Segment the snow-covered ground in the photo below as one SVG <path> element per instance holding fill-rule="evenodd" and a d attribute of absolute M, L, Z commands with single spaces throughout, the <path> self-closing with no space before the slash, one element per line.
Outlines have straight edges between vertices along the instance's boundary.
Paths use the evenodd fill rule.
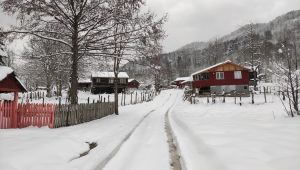
<path fill-rule="evenodd" d="M 0 169 L 11 170 L 39 170 L 44 169 L 69 170 L 83 170 L 96 169 L 99 164 L 106 160 L 111 153 L 144 116 L 151 111 L 163 109 L 168 106 L 164 105 L 176 99 L 174 97 L 170 97 L 171 92 L 163 92 L 152 101 L 140 104 L 121 107 L 119 116 L 112 115 L 101 119 L 79 125 L 69 127 L 54 129 L 50 129 L 45 127 L 41 128 L 30 127 L 23 129 L 0 129 Z M 80 154 L 88 150 L 90 146 L 85 142 L 95 142 L 99 145 L 90 151 L 88 155 L 79 158 Z M 154 118 L 157 116 L 148 117 L 154 121 L 160 118 Z M 158 144 L 163 143 L 163 138 L 157 140 Z M 163 161 L 165 165 L 168 165 L 168 162 Z M 166 156 L 163 160 L 169 160 Z M 161 133 L 158 129 L 157 133 Z M 161 134 L 159 134 L 158 138 L 160 138 Z M 167 148 L 164 147 L 166 152 Z"/>
<path fill-rule="evenodd" d="M 39 170 L 43 169 L 74 170 L 90 170 L 95 169 L 118 170 L 165 170 L 170 169 L 168 147 L 164 124 L 164 115 L 170 107 L 169 116 L 170 122 L 182 160 L 182 166 L 189 170 L 197 170 L 202 169 L 211 170 L 300 170 L 300 117 L 288 118 L 277 96 L 267 95 L 268 103 L 264 103 L 263 95 L 255 95 L 256 104 L 250 104 L 250 98 L 243 98 L 242 105 L 234 104 L 233 98 L 226 98 L 226 103 L 222 103 L 222 98 L 217 98 L 217 104 L 206 103 L 206 98 L 200 98 L 198 104 L 192 105 L 181 100 L 182 90 L 165 90 L 151 102 L 121 107 L 119 116 L 112 115 L 101 119 L 79 125 L 55 129 L 30 127 L 23 129 L 0 129 L 0 169 L 11 170 Z M 96 142 L 98 146 L 93 149 L 85 156 L 79 157 L 83 153 L 89 150 L 89 143 Z"/>
<path fill-rule="evenodd" d="M 250 98 L 243 98 L 243 106 L 235 105 L 233 98 L 227 98 L 226 103 L 222 103 L 219 98 L 216 104 L 207 104 L 205 99 L 200 99 L 200 104 L 192 105 L 187 102 L 178 102 L 176 106 L 171 112 L 170 119 L 186 169 L 191 170 L 203 169 L 208 170 L 300 170 L 300 117 L 292 118 L 287 118 L 286 114 L 280 102 L 278 97 L 270 95 L 267 96 L 270 103 L 264 104 L 264 100 L 263 95 L 255 96 L 257 104 L 250 104 Z"/>

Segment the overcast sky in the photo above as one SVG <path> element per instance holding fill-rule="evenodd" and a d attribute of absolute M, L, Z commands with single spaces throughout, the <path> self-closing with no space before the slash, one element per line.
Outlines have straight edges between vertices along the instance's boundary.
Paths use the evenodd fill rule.
<path fill-rule="evenodd" d="M 146 0 L 147 6 L 156 13 L 161 16 L 166 13 L 168 14 L 168 21 L 165 26 L 168 37 L 163 41 L 164 48 L 164 52 L 168 52 L 173 51 L 188 43 L 195 41 L 207 41 L 213 38 L 222 36 L 235 30 L 241 26 L 250 22 L 267 22 L 289 11 L 300 9 L 300 0 Z M 0 26 L 3 26 L 11 24 L 15 22 L 13 18 L 4 15 L 0 11 Z"/>
<path fill-rule="evenodd" d="M 161 15 L 164 13 L 168 13 L 168 22 L 165 26 L 168 36 L 163 43 L 165 52 L 169 52 L 175 50 L 188 43 L 195 41 L 207 41 L 216 37 L 220 37 L 237 29 L 241 26 L 250 22 L 268 22 L 276 17 L 292 10 L 300 9 L 300 0 L 146 0 L 148 6 L 154 11 Z"/>

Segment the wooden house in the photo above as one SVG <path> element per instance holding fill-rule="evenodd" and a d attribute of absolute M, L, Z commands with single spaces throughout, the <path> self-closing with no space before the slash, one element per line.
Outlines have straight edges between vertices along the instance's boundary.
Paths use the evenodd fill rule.
<path fill-rule="evenodd" d="M 27 91 L 25 87 L 21 82 L 16 76 L 13 70 L 9 67 L 4 66 L 0 66 L 0 101 L 4 99 L 4 103 L 0 103 L 0 126 L 1 128 L 5 127 L 3 123 L 6 121 L 6 125 L 7 123 L 12 128 L 16 128 L 17 126 L 17 111 L 16 113 L 18 101 L 18 93 L 21 92 L 25 92 Z"/>
<path fill-rule="evenodd" d="M 192 87 L 192 81 L 193 83 L 192 77 L 188 77 L 190 78 L 182 82 L 181 81 L 181 85 L 184 87 L 187 87 L 191 89 Z"/>
<path fill-rule="evenodd" d="M 84 91 L 90 91 L 91 90 L 91 86 L 92 82 L 91 79 L 79 79 L 78 82 L 78 89 Z"/>
<path fill-rule="evenodd" d="M 183 88 L 185 86 L 181 83 L 183 82 L 190 79 L 190 77 L 179 77 L 177 78 L 173 81 L 175 85 L 179 88 Z"/>
<path fill-rule="evenodd" d="M 140 83 L 135 79 L 128 79 L 128 86 L 127 86 L 129 89 L 134 88 L 138 89 L 140 85 Z"/>
<path fill-rule="evenodd" d="M 12 92 L 16 94 L 16 98 L 18 94 L 16 93 L 21 92 L 25 92 L 27 91 L 25 87 L 22 83 L 16 76 L 12 68 L 4 66 L 0 66 L 0 93 L 10 93 Z"/>
<path fill-rule="evenodd" d="M 195 91 L 200 94 L 207 93 L 212 93 L 221 94 L 225 92 L 226 93 L 234 93 L 234 92 L 248 95 L 249 93 L 249 69 L 240 65 L 234 63 L 229 60 L 227 60 L 227 61 L 213 65 L 213 66 L 200 70 L 192 74 L 193 80 L 192 86 Z"/>
<path fill-rule="evenodd" d="M 93 94 L 106 93 L 113 93 L 114 91 L 114 81 L 115 77 L 113 72 L 93 72 L 91 76 L 91 91 Z M 124 91 L 127 87 L 129 75 L 125 72 L 119 72 L 118 77 L 117 84 L 118 82 L 118 92 Z"/>

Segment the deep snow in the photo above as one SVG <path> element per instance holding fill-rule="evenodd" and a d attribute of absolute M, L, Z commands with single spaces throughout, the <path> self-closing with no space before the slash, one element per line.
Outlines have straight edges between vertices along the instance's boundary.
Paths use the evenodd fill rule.
<path fill-rule="evenodd" d="M 119 116 L 112 115 L 101 119 L 79 125 L 69 127 L 54 129 L 50 129 L 45 127 L 41 128 L 30 127 L 23 129 L 0 129 L 0 165 L 1 169 L 10 170 L 39 170 L 44 169 L 69 170 L 86 170 L 93 169 L 104 160 L 112 151 L 125 137 L 144 115 L 157 108 L 164 107 L 164 104 L 170 99 L 169 92 L 163 92 L 154 99 L 154 101 L 140 104 L 121 107 Z M 85 142 L 97 142 L 98 146 L 89 152 L 89 154 L 78 159 L 80 154 L 88 150 L 88 144 Z"/>
<path fill-rule="evenodd" d="M 218 98 L 216 104 L 207 104 L 206 99 L 202 98 L 199 104 L 192 105 L 187 102 L 178 102 L 176 106 L 171 112 L 170 119 L 186 169 L 191 170 L 203 169 L 208 170 L 283 170 L 300 170 L 300 117 L 292 118 L 287 117 L 281 104 L 278 97 L 272 95 L 268 95 L 268 100 L 270 103 L 264 104 L 264 99 L 262 94 L 255 97 L 257 104 L 250 104 L 250 98 L 243 98 L 243 102 L 242 106 L 235 104 L 233 98 L 227 98 L 225 103 L 221 103 L 222 98 Z"/>
<path fill-rule="evenodd" d="M 226 103 L 222 103 L 222 98 L 217 98 L 217 104 L 206 103 L 206 98 L 199 99 L 199 103 L 194 105 L 181 100 L 182 90 L 165 90 L 151 102 L 121 107 L 119 116 L 111 115 L 101 119 L 75 126 L 55 129 L 30 127 L 23 129 L 0 129 L 0 169 L 11 170 L 39 170 L 43 169 L 74 170 L 92 170 L 104 164 L 106 170 L 128 169 L 132 170 L 139 169 L 170 169 L 168 147 L 164 124 L 164 115 L 170 107 L 169 118 L 181 156 L 183 167 L 189 170 L 196 170 L 200 169 L 211 170 L 300 170 L 300 117 L 293 118 L 287 117 L 277 96 L 267 95 L 268 103 L 265 105 L 263 95 L 255 95 L 256 104 L 250 104 L 250 98 L 243 98 L 242 106 L 233 103 L 233 98 L 226 98 Z M 79 158 L 79 155 L 89 150 L 89 146 L 86 142 L 95 142 L 99 145 L 90 151 L 87 155 Z M 121 146 L 105 165 L 107 159 L 118 146 Z M 129 139 L 125 140 L 128 135 L 136 127 Z M 142 119 L 144 120 L 137 126 Z M 144 118 L 146 114 L 150 115 Z"/>

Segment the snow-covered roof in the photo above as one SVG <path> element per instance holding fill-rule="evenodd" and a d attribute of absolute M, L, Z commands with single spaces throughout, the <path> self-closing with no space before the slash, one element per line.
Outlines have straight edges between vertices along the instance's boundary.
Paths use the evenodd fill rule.
<path fill-rule="evenodd" d="M 113 78 L 114 76 L 114 72 L 93 72 L 92 75 L 92 77 L 96 77 L 107 78 Z M 119 78 L 129 78 L 128 74 L 125 72 L 119 72 L 118 77 Z"/>
<path fill-rule="evenodd" d="M 81 83 L 91 83 L 91 79 L 86 78 L 88 79 L 79 79 L 78 82 Z"/>
<path fill-rule="evenodd" d="M 188 82 L 192 82 L 193 81 L 192 77 L 188 77 L 190 78 L 182 82 L 180 83 L 183 84 L 184 84 Z"/>
<path fill-rule="evenodd" d="M 27 91 L 26 87 L 22 82 L 16 75 L 15 77 L 16 79 L 22 87 L 22 89 L 23 87 L 22 92 L 26 92 Z"/>
<path fill-rule="evenodd" d="M 131 82 L 135 80 L 135 79 L 128 79 L 128 82 Z M 136 81 L 137 81 L 138 80 L 136 80 Z"/>
<path fill-rule="evenodd" d="M 5 66 L 0 66 L 0 81 L 1 81 L 6 78 L 9 74 L 13 73 L 13 69 L 9 67 Z"/>
<path fill-rule="evenodd" d="M 226 60 L 226 61 L 219 63 L 216 64 L 206 68 L 198 71 L 192 74 L 192 77 L 194 75 L 208 71 L 211 69 L 212 69 L 221 65 L 229 63 L 234 64 L 232 61 L 230 60 Z M 239 66 L 244 68 L 247 69 L 249 69 L 243 66 Z M 236 65 L 237 65 L 239 64 L 235 64 Z"/>
<path fill-rule="evenodd" d="M 14 72 L 12 68 L 10 67 L 4 66 L 0 66 L 0 81 L 4 80 L 8 75 L 13 73 Z M 20 79 L 16 76 L 14 76 L 17 81 L 22 88 L 22 92 L 23 90 L 24 92 L 28 90 L 26 88 L 25 86 Z"/>
<path fill-rule="evenodd" d="M 185 81 L 190 79 L 190 77 L 178 77 L 178 79 L 177 77 L 175 81 Z"/>

